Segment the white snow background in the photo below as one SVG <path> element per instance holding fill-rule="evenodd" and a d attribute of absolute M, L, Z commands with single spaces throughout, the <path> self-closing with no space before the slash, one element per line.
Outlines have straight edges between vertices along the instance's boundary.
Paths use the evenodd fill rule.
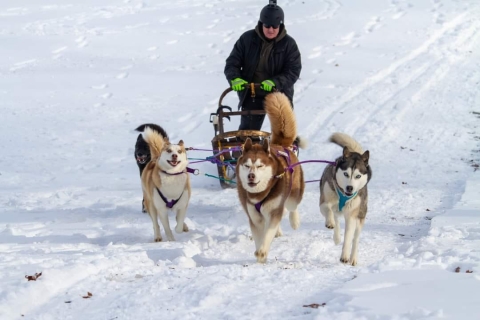
<path fill-rule="evenodd" d="M 15 0 L 0 3 L 0 319 L 480 319 L 480 177 L 477 169 L 480 161 L 480 2 L 476 0 L 281 0 L 288 33 L 295 38 L 302 53 L 303 72 L 295 87 L 295 108 L 300 134 L 310 141 L 309 149 L 300 152 L 301 160 L 334 160 L 342 150 L 326 140 L 335 131 L 349 133 L 370 151 L 373 177 L 369 185 L 369 209 L 359 248 L 359 266 L 353 267 L 339 263 L 341 245 L 336 247 L 319 211 L 318 182 L 308 184 L 300 210 L 302 227 L 295 231 L 283 220 L 284 237 L 274 239 L 267 264 L 256 264 L 246 215 L 241 208 L 234 189 L 222 190 L 217 180 L 204 176 L 192 176 L 192 196 L 187 215 L 188 233 L 176 234 L 176 242 L 154 243 L 150 218 L 141 212 L 142 192 L 133 153 L 137 134 L 132 130 L 142 123 L 153 122 L 165 127 L 174 143 L 182 138 L 189 147 L 210 149 L 214 132 L 208 118 L 228 84 L 223 74 L 224 62 L 239 35 L 256 25 L 260 10 L 268 1 L 238 0 Z M 324 164 L 304 164 L 306 180 L 320 179 Z M 205 173 L 216 174 L 215 164 L 190 165 Z M 190 158 L 205 158 L 212 153 L 190 150 Z M 225 100 L 230 106 L 237 107 L 233 93 Z M 37 281 L 27 281 L 26 276 L 41 272 Z M 234 130 L 239 122 L 234 118 L 227 128 Z"/>

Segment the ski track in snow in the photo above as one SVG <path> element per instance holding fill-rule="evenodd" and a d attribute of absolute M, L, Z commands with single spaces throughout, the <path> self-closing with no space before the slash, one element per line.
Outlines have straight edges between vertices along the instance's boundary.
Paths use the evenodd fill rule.
<path fill-rule="evenodd" d="M 228 85 L 223 76 L 224 61 L 239 35 L 256 24 L 261 4 L 251 1 L 244 3 L 213 1 L 146 2 L 129 0 L 100 5 L 93 1 L 38 5 L 11 7 L 0 5 L 0 35 L 13 42 L 18 51 L 0 61 L 0 81 L 13 81 L 0 95 L 4 130 L 10 134 L 0 139 L 3 150 L 13 150 L 0 160 L 1 195 L 0 254 L 0 318 L 65 319 L 134 319 L 141 312 L 148 319 L 160 314 L 165 319 L 252 319 L 277 317 L 310 319 L 325 311 L 301 307 L 306 304 L 328 302 L 334 290 L 362 273 L 373 273 L 399 266 L 438 262 L 434 256 L 442 256 L 441 268 L 449 269 L 461 262 L 438 241 L 436 253 L 429 248 L 435 236 L 455 233 L 447 228 L 430 231 L 430 219 L 455 205 L 467 173 L 464 156 L 442 148 L 443 158 L 432 158 L 439 141 L 454 146 L 471 137 L 473 124 L 450 119 L 452 113 L 465 111 L 465 105 L 475 103 L 475 97 L 466 95 L 453 100 L 445 89 L 471 93 L 479 84 L 478 64 L 462 64 L 480 42 L 479 6 L 443 0 L 417 2 L 394 0 L 358 12 L 344 1 L 285 1 L 284 10 L 291 13 L 287 26 L 301 47 L 304 67 L 295 88 L 295 109 L 300 123 L 299 133 L 309 138 L 309 149 L 300 152 L 303 159 L 335 159 L 342 150 L 325 142 L 330 133 L 341 130 L 357 138 L 370 153 L 374 177 L 370 185 L 369 211 L 359 247 L 360 267 L 344 266 L 339 261 L 341 246 L 333 245 L 331 230 L 326 229 L 318 208 L 318 183 L 308 184 L 301 208 L 301 229 L 292 231 L 286 218 L 282 222 L 284 236 L 274 240 L 267 265 L 256 265 L 247 219 L 239 205 L 235 190 L 221 190 L 216 180 L 192 176 L 193 192 L 186 220 L 191 232 L 175 235 L 177 242 L 154 243 L 150 218 L 140 212 L 141 196 L 139 176 L 132 154 L 137 133 L 132 130 L 141 123 L 154 122 L 164 126 L 173 141 L 184 139 L 188 146 L 210 149 L 213 130 L 207 116 L 217 108 L 218 95 Z M 420 36 L 410 29 L 405 37 L 414 37 L 416 41 L 402 43 L 390 50 L 387 31 L 415 17 L 411 12 L 421 6 L 431 19 Z M 368 50 L 378 50 L 379 43 L 386 43 L 385 52 L 366 70 L 360 68 Z M 306 180 L 319 179 L 324 166 L 304 166 Z M 25 50 L 8 35 L 33 39 L 34 50 Z M 388 281 L 354 290 L 368 292 L 398 286 Z M 198 165 L 202 173 L 216 174 L 216 168 L 209 163 Z M 23 276 L 44 271 L 40 281 L 27 282 Z M 30 98 L 27 89 L 16 89 L 22 79 L 33 89 Z M 349 21 L 352 13 L 361 17 L 350 25 L 337 23 Z M 437 110 L 445 100 L 452 105 L 451 110 Z M 212 153 L 189 153 L 191 157 L 205 157 Z M 462 268 L 474 267 L 478 261 L 462 264 Z M 88 292 L 94 293 L 91 299 L 81 298 Z M 468 235 L 478 241 L 480 232 Z M 439 131 L 434 122 L 441 123 L 445 128 Z M 446 169 L 444 161 L 454 162 Z M 233 98 L 229 106 L 237 107 Z"/>

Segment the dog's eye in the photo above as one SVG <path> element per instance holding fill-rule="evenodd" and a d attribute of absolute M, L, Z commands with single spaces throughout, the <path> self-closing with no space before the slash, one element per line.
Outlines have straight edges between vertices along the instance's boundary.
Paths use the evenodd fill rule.
<path fill-rule="evenodd" d="M 167 153 L 172 153 L 172 150 L 171 149 L 167 149 Z"/>
<path fill-rule="evenodd" d="M 261 168 L 265 167 L 265 165 L 258 165 L 257 168 Z"/>
<path fill-rule="evenodd" d="M 348 178 L 349 176 L 347 172 L 344 172 L 344 176 Z"/>
<path fill-rule="evenodd" d="M 245 164 L 244 167 L 248 169 L 250 168 L 250 166 Z"/>
<path fill-rule="evenodd" d="M 360 179 L 361 177 L 361 175 L 357 175 L 356 177 L 355 175 L 355 179 Z"/>

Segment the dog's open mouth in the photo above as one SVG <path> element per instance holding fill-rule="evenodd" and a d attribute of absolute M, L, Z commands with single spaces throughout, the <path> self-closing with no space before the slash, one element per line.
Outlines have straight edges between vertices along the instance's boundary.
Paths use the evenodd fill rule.
<path fill-rule="evenodd" d="M 137 156 L 137 158 L 136 158 L 138 163 L 141 164 L 145 164 L 147 160 L 147 156 Z"/>
<path fill-rule="evenodd" d="M 250 187 L 255 187 L 258 185 L 258 181 L 257 183 L 253 182 L 249 182 L 248 185 Z"/>
<path fill-rule="evenodd" d="M 180 161 L 167 160 L 168 163 L 173 167 L 177 166 L 180 162 Z"/>
<path fill-rule="evenodd" d="M 345 195 L 349 197 L 353 195 L 353 193 L 349 192 L 345 192 Z"/>

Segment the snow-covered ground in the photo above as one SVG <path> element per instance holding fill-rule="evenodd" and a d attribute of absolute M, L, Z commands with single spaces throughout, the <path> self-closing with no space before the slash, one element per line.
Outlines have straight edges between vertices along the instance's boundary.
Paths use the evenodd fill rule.
<path fill-rule="evenodd" d="M 183 139 L 189 147 L 210 148 L 214 130 L 208 121 L 222 91 L 228 86 L 223 74 L 224 62 L 238 36 L 255 25 L 265 0 L 193 0 L 187 1 L 133 0 L 25 0 L 0 2 L 0 315 L 0 319 L 429 319 L 480 319 L 480 152 L 480 3 L 476 0 L 368 0 L 350 1 L 320 0 L 277 0 L 285 11 L 287 32 L 295 38 L 302 53 L 303 71 L 295 87 L 295 110 L 301 134 L 310 140 L 309 149 L 301 152 L 301 160 L 333 160 L 342 150 L 326 141 L 331 132 L 340 131 L 354 136 L 370 153 L 374 176 L 369 185 L 369 210 L 359 249 L 359 266 L 353 267 L 339 263 L 340 247 L 333 244 L 331 230 L 326 229 L 318 207 L 318 183 L 309 183 L 300 209 L 302 224 L 298 231 L 291 230 L 287 220 L 282 222 L 284 236 L 274 240 L 267 265 L 256 264 L 246 216 L 239 205 L 235 190 L 222 190 L 217 180 L 203 176 L 192 177 L 193 194 L 186 218 L 191 231 L 176 236 L 177 242 L 154 243 L 150 218 L 141 212 L 141 192 L 138 170 L 132 155 L 137 134 L 132 129 L 145 122 L 162 124 L 173 140 Z M 325 165 L 305 164 L 305 179 L 318 180 Z M 193 166 L 204 173 L 216 174 L 215 165 L 204 163 Z M 190 151 L 190 158 L 205 158 L 210 152 Z M 27 281 L 25 275 L 43 274 L 37 281 Z M 234 118 L 228 128 L 235 129 L 239 120 Z M 233 94 L 225 102 L 237 106 Z"/>

